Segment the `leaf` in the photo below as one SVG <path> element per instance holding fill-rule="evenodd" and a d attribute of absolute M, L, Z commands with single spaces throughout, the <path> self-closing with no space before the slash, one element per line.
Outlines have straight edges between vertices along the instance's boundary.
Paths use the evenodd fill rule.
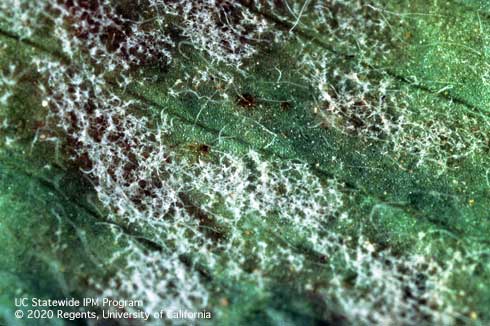
<path fill-rule="evenodd" d="M 83 31 L 69 29 L 77 22 L 51 22 L 25 39 L 7 22 L 0 32 L 6 55 L 2 61 L 4 76 L 14 61 L 19 82 L 13 89 L 6 116 L 5 148 L 13 137 L 19 138 L 15 150 L 24 157 L 34 137 L 55 138 L 58 147 L 35 151 L 35 160 L 68 165 L 67 174 L 82 168 L 77 178 L 89 177 L 99 198 L 104 217 L 78 218 L 65 226 L 76 225 L 76 232 L 89 232 L 91 252 L 109 250 L 129 267 L 118 272 L 109 258 L 95 288 L 104 295 L 145 295 L 149 307 L 180 302 L 158 285 L 165 284 L 189 300 L 208 302 L 195 306 L 212 310 L 220 322 L 237 323 L 343 321 L 352 322 L 468 322 L 475 317 L 485 321 L 488 271 L 482 260 L 487 253 L 489 224 L 486 209 L 488 205 L 488 114 L 486 108 L 486 6 L 479 2 L 461 2 L 391 1 L 387 5 L 372 1 L 364 5 L 347 2 L 287 2 L 215 5 L 177 1 L 162 18 L 171 25 L 150 25 L 149 29 L 122 35 L 130 40 L 153 36 L 151 27 L 171 36 L 157 40 L 171 61 L 145 63 L 139 57 L 136 65 L 96 37 L 84 39 Z M 248 37 L 238 21 L 226 22 L 235 27 L 209 38 L 223 12 L 232 18 L 245 16 L 253 26 L 266 26 L 268 32 Z M 125 284 L 108 292 L 107 276 L 121 282 L 135 276 L 154 281 L 154 288 L 142 291 Z M 114 12 L 93 19 L 104 19 L 108 27 L 126 14 L 126 4 L 115 5 L 100 1 Z M 94 231 L 94 219 L 116 224 L 124 231 L 98 236 Z M 64 30 L 77 49 L 68 51 L 48 30 Z M 73 203 L 60 198 L 60 203 L 46 204 L 72 207 L 85 191 L 83 187 L 67 193 Z M 92 118 L 86 106 L 92 106 L 106 118 L 81 126 L 80 117 Z M 65 82 L 93 95 L 78 101 L 63 86 Z M 172 208 L 157 215 L 144 200 L 154 200 Z M 69 290 L 81 293 L 95 289 L 74 281 Z M 195 12 L 209 13 L 200 34 Z M 59 125 L 38 129 L 37 123 L 47 117 Z M 103 51 L 92 57 L 80 39 Z M 247 51 L 225 45 L 244 38 Z M 73 269 L 78 262 L 59 257 L 60 265 Z M 46 90 L 40 102 L 36 84 L 39 79 Z M 17 158 L 17 172 L 29 165 L 24 158 Z M 30 66 L 30 58 L 42 58 L 37 71 Z M 75 250 L 80 239 L 66 238 L 67 245 Z M 115 120 L 115 134 L 110 133 L 108 118 Z M 179 288 L 181 276 L 192 289 Z M 145 60 L 154 59 L 153 49 L 146 43 L 149 53 Z M 142 194 L 130 192 L 134 187 L 145 189 Z M 102 182 L 107 175 L 118 182 Z M 108 245 L 113 237 L 124 241 Z M 131 44 L 120 40 L 119 49 Z M 84 215 L 83 206 L 72 210 Z M 108 31 L 117 41 L 118 31 Z M 96 141 L 106 136 L 112 142 Z M 121 185 L 120 179 L 136 186 Z M 80 115 L 71 119 L 69 111 Z"/>

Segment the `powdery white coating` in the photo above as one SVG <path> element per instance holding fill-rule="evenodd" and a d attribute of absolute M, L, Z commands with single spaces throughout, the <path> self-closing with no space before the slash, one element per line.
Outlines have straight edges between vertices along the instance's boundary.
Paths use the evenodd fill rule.
<path fill-rule="evenodd" d="M 62 43 L 64 52 L 71 58 L 78 54 L 80 50 L 87 54 L 95 64 L 103 66 L 107 73 L 123 70 L 128 70 L 131 66 L 162 62 L 167 63 L 171 61 L 170 49 L 175 46 L 170 37 L 157 28 L 145 28 L 148 22 L 129 19 L 116 12 L 110 1 L 106 0 L 87 2 L 74 0 L 59 4 L 49 2 L 50 9 L 56 12 L 55 21 L 55 34 Z M 162 24 L 162 20 L 157 23 Z"/>
<path fill-rule="evenodd" d="M 489 124 L 489 118 L 481 114 L 469 114 L 451 104 L 429 102 L 423 103 L 415 102 L 410 94 L 416 90 L 405 83 L 399 81 L 386 66 L 394 63 L 390 56 L 397 55 L 397 44 L 403 44 L 402 36 L 392 27 L 407 23 L 375 1 L 361 1 L 339 0 L 331 1 L 317 0 L 311 2 L 306 10 L 299 6 L 291 9 L 285 16 L 292 20 L 302 14 L 297 26 L 316 35 L 322 35 L 323 44 L 312 46 L 307 41 L 298 52 L 299 65 L 304 71 L 304 79 L 316 89 L 318 103 L 314 106 L 323 127 L 335 129 L 364 140 L 384 143 L 386 154 L 396 159 L 400 159 L 401 153 L 411 155 L 419 167 L 426 163 L 436 164 L 442 172 L 456 160 L 475 157 L 484 153 L 490 140 L 488 136 L 479 126 Z M 417 86 L 419 81 L 413 80 L 413 86 Z M 418 99 L 423 98 L 423 94 L 418 94 Z"/>
<path fill-rule="evenodd" d="M 13 94 L 12 91 L 13 87 L 15 86 L 17 82 L 15 74 L 16 65 L 10 64 L 7 71 L 3 72 L 0 71 L 0 108 L 4 108 L 7 107 L 9 100 Z"/>
<path fill-rule="evenodd" d="M 100 201 L 111 211 L 109 218 L 129 228 L 143 231 L 144 237 L 161 246 L 161 251 L 145 251 L 136 239 L 123 237 L 127 247 L 126 251 L 117 253 L 113 259 L 127 259 L 127 267 L 117 272 L 107 286 L 93 281 L 105 297 L 142 299 L 148 312 L 158 311 L 162 307 L 199 310 L 207 307 L 211 292 L 201 274 L 203 270 L 211 276 L 218 275 L 238 281 L 246 281 L 266 289 L 270 281 L 268 277 L 281 268 L 298 273 L 312 267 L 306 263 L 313 258 L 294 249 L 298 245 L 281 238 L 282 234 L 292 233 L 316 253 L 340 263 L 324 266 L 333 270 L 336 275 L 324 291 L 327 302 L 335 299 L 350 320 L 359 322 L 384 321 L 415 323 L 426 313 L 431 320 L 451 319 L 444 278 L 438 273 L 442 267 L 422 256 L 395 258 L 385 251 L 375 255 L 372 247 L 354 246 L 344 241 L 336 230 L 328 227 L 332 219 L 348 218 L 339 184 L 334 179 L 324 184 L 302 163 L 267 161 L 254 151 L 242 158 L 223 153 L 218 155 L 218 162 L 182 160 L 166 147 L 163 137 L 172 130 L 172 123 L 164 114 L 157 130 L 148 129 L 146 120 L 131 113 L 132 103 L 125 103 L 114 94 L 106 93 L 101 76 L 93 75 L 87 67 L 72 77 L 61 65 L 47 61 L 38 64 L 41 74 L 49 71 L 50 107 L 59 126 L 79 142 L 79 155 L 86 154 L 93 165 L 87 172 L 94 180 Z M 349 271 L 357 274 L 354 288 L 345 289 L 340 281 Z M 88 95 L 74 98 L 68 90 L 72 80 L 77 80 L 79 93 Z M 94 117 L 104 121 L 104 127 L 94 138 Z M 210 223 L 198 219 L 194 207 L 206 215 Z M 406 297 L 407 288 L 412 288 L 411 298 Z M 431 299 L 431 305 L 424 306 L 423 301 Z M 95 91 L 97 96 L 89 98 L 90 91 Z M 85 109 L 89 102 L 91 107 L 89 112 Z M 253 271 L 248 270 L 251 263 L 254 267 Z M 426 309 L 422 315 L 419 309 Z"/>
<path fill-rule="evenodd" d="M 0 2 L 0 20 L 9 27 L 10 31 L 22 38 L 28 38 L 32 36 L 36 28 L 40 27 L 40 18 L 45 10 L 45 1 L 36 2 L 28 0 L 7 0 Z"/>
<path fill-rule="evenodd" d="M 244 7 L 240 5 L 238 1 L 216 0 L 190 1 L 186 0 L 171 1 L 160 0 L 149 0 L 150 5 L 164 14 L 176 17 L 176 24 L 188 41 L 196 48 L 206 53 L 213 63 L 223 63 L 239 67 L 244 59 L 250 58 L 256 53 L 256 49 L 251 43 L 258 42 L 263 34 L 268 30 L 265 20 L 258 17 Z"/>

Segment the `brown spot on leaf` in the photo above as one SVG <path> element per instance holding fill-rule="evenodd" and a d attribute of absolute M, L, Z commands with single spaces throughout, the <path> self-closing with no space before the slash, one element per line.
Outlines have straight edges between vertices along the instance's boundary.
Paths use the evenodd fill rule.
<path fill-rule="evenodd" d="M 291 107 L 291 103 L 287 101 L 284 101 L 280 103 L 280 107 L 282 111 L 289 111 Z"/>
<path fill-rule="evenodd" d="M 200 153 L 204 154 L 208 154 L 210 152 L 211 148 L 209 145 L 205 144 L 203 144 L 199 145 L 199 149 L 198 147 Z"/>
<path fill-rule="evenodd" d="M 239 95 L 237 99 L 237 104 L 244 108 L 252 108 L 256 107 L 257 103 L 257 102 L 256 98 L 252 95 L 248 93 L 244 93 L 244 94 Z"/>

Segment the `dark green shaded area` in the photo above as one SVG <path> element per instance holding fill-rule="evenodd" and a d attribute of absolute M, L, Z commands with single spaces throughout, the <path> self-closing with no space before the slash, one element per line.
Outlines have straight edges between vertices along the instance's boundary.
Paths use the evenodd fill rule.
<path fill-rule="evenodd" d="M 113 240 L 111 234 L 106 227 L 101 227 L 94 211 L 82 196 L 84 192 L 88 195 L 90 191 L 76 175 L 53 167 L 36 166 L 15 153 L 2 151 L 0 163 L 0 214 L 1 220 L 0 245 L 2 252 L 0 259 L 0 297 L 2 309 L 0 320 L 11 324 L 25 325 L 23 321 L 17 321 L 13 318 L 14 298 L 28 297 L 56 299 L 80 295 L 77 290 L 93 275 L 103 273 L 102 262 L 112 252 Z M 59 320 L 45 321 L 46 325 L 60 324 Z"/>

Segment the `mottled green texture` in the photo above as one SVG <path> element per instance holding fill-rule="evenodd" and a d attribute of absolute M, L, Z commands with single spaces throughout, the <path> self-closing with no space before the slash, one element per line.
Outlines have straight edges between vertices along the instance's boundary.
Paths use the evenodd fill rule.
<path fill-rule="evenodd" d="M 462 2 L 458 5 L 451 2 L 439 2 L 429 5 L 424 1 L 411 1 L 409 11 L 415 13 L 402 17 L 411 25 L 404 34 L 403 43 L 405 50 L 405 55 L 394 68 L 399 74 L 417 81 L 420 86 L 427 88 L 434 92 L 438 92 L 442 89 L 447 88 L 439 94 L 447 100 L 462 101 L 465 105 L 466 110 L 475 114 L 488 112 L 487 108 L 490 99 L 488 91 L 488 53 L 489 42 L 488 35 L 489 21 L 488 10 L 483 2 L 475 1 Z M 400 7 L 394 6 L 394 11 Z"/>
<path fill-rule="evenodd" d="M 3 152 L 1 153 L 0 180 L 1 193 L 0 202 L 1 229 L 0 244 L 2 251 L 0 263 L 1 267 L 0 291 L 3 310 L 0 318 L 13 323 L 13 297 L 63 298 L 71 292 L 74 296 L 78 291 L 73 292 L 73 288 L 78 288 L 87 281 L 91 274 L 105 273 L 101 263 L 114 248 L 114 241 L 106 227 L 100 223 L 96 213 L 85 198 L 90 192 L 87 184 L 83 185 L 79 177 L 55 167 L 49 169 L 27 161 L 13 151 Z M 53 325 L 58 321 L 50 320 L 45 325 Z"/>

